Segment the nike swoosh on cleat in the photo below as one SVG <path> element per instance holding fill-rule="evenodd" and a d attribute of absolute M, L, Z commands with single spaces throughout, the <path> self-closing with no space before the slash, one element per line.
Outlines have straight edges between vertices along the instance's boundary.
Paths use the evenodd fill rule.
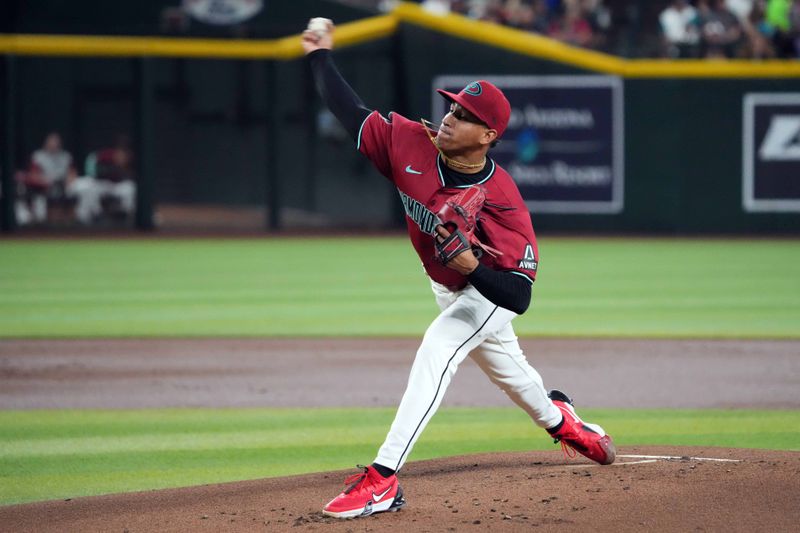
<path fill-rule="evenodd" d="M 592 428 L 588 426 L 585 424 L 583 424 L 582 427 L 585 430 L 596 434 L 600 434 Z"/>
<path fill-rule="evenodd" d="M 392 487 L 391 486 L 385 491 L 379 495 L 375 495 L 374 491 L 372 496 L 375 503 L 379 503 L 386 495 L 390 491 Z"/>
<path fill-rule="evenodd" d="M 405 169 L 406 172 L 408 173 L 420 175 L 423 172 L 417 171 L 411 168 L 411 165 L 408 165 Z"/>

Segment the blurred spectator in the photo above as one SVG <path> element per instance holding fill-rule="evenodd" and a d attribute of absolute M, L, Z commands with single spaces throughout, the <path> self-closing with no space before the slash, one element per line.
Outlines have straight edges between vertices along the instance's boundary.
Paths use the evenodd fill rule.
<path fill-rule="evenodd" d="M 535 19 L 535 13 L 531 3 L 520 0 L 507 0 L 505 4 L 505 21 L 506 25 L 519 29 L 529 31 L 535 31 L 534 25 Z"/>
<path fill-rule="evenodd" d="M 562 9 L 562 0 L 545 0 L 548 8 L 552 13 L 560 13 Z"/>
<path fill-rule="evenodd" d="M 90 224 L 106 212 L 110 214 L 120 214 L 127 217 L 134 212 L 136 191 L 133 153 L 127 136 L 120 136 L 115 146 L 90 153 L 86 158 L 85 169 L 86 176 L 75 179 L 67 189 L 68 195 L 76 198 L 75 215 L 82 224 Z"/>
<path fill-rule="evenodd" d="M 728 10 L 732 12 L 740 21 L 748 19 L 754 7 L 754 0 L 725 0 L 725 4 Z"/>
<path fill-rule="evenodd" d="M 770 33 L 777 57 L 784 58 L 800 57 L 800 20 L 800 3 L 796 0 L 768 0 L 765 9 L 765 31 Z"/>
<path fill-rule="evenodd" d="M 534 0 L 533 3 L 534 21 L 532 25 L 534 29 L 537 33 L 546 34 L 549 27 L 550 19 L 550 10 L 546 0 Z"/>
<path fill-rule="evenodd" d="M 433 13 L 457 13 L 471 18 L 505 25 L 525 31 L 541 33 L 570 44 L 589 48 L 615 51 L 634 56 L 655 53 L 648 38 L 660 26 L 663 47 L 661 53 L 671 58 L 724 57 L 749 57 L 759 59 L 774 57 L 800 57 L 800 0 L 660 0 L 656 2 L 610 0 L 416 0 Z M 390 0 L 338 0 L 347 3 L 393 5 Z M 613 18 L 611 10 L 605 3 L 618 10 L 620 16 Z"/>
<path fill-rule="evenodd" d="M 505 7 L 504 0 L 486 0 L 483 13 L 480 17 L 481 20 L 502 24 L 506 23 L 505 16 Z M 476 3 L 473 3 L 473 11 L 476 7 Z"/>
<path fill-rule="evenodd" d="M 791 8 L 789 17 L 790 19 L 790 38 L 792 39 L 794 46 L 794 57 L 800 57 L 800 0 L 794 0 Z"/>
<path fill-rule="evenodd" d="M 551 20 L 550 15 L 549 8 L 546 0 L 507 0 L 505 7 L 505 16 L 506 24 L 510 26 L 521 30 L 543 34 L 547 34 Z"/>
<path fill-rule="evenodd" d="M 593 32 L 593 42 L 589 44 L 591 48 L 603 48 L 606 44 L 606 35 L 611 28 L 611 14 L 610 9 L 603 4 L 603 0 L 582 0 L 582 7 Z"/>
<path fill-rule="evenodd" d="M 552 21 L 548 30 L 548 34 L 550 37 L 572 45 L 587 47 L 592 43 L 594 36 L 592 29 L 578 0 L 564 0 L 564 13 L 562 17 Z"/>
<path fill-rule="evenodd" d="M 693 58 L 699 55 L 700 36 L 699 19 L 697 10 L 689 4 L 687 0 L 673 0 L 669 6 L 660 13 L 659 21 L 664 40 L 665 55 L 674 58 Z"/>
<path fill-rule="evenodd" d="M 71 153 L 63 149 L 61 135 L 57 132 L 51 132 L 45 138 L 42 148 L 33 152 L 28 170 L 19 172 L 16 179 L 18 188 L 15 210 L 17 224 L 26 225 L 32 223 L 44 223 L 47 219 L 49 202 L 63 199 L 65 195 L 65 189 L 75 176 Z"/>
<path fill-rule="evenodd" d="M 771 31 L 765 31 L 764 18 L 765 0 L 726 0 L 726 7 L 737 17 L 745 37 L 745 46 L 741 51 L 741 56 L 759 59 L 774 57 L 774 52 L 771 45 Z"/>
<path fill-rule="evenodd" d="M 705 58 L 732 58 L 736 56 L 737 48 L 741 43 L 742 35 L 742 29 L 736 16 L 726 7 L 725 0 L 710 0 L 710 4 L 705 5 L 705 1 L 701 0 L 697 5 L 703 5 L 700 10 L 701 26 L 701 33 Z"/>
<path fill-rule="evenodd" d="M 432 13 L 441 15 L 445 15 L 451 11 L 451 4 L 450 0 L 424 0 L 421 4 L 423 8 Z"/>

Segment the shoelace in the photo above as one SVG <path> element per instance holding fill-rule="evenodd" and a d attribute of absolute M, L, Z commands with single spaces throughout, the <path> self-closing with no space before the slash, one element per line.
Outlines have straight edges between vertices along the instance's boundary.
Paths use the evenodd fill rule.
<path fill-rule="evenodd" d="M 578 454 L 577 450 L 575 449 L 564 440 L 563 436 L 554 437 L 554 443 L 560 443 L 564 457 L 568 460 L 576 458 Z M 569 415 L 566 410 L 559 407 L 563 411 L 564 423 L 567 424 L 567 418 Z"/>
<path fill-rule="evenodd" d="M 366 481 L 367 477 L 367 468 L 363 465 L 357 465 L 358 468 L 362 468 L 365 470 L 361 473 L 357 473 L 347 477 L 343 483 L 349 487 L 343 491 L 348 494 L 355 489 L 359 487 Z"/>
<path fill-rule="evenodd" d="M 578 456 L 578 452 L 568 444 L 561 438 L 555 438 L 553 443 L 560 443 L 561 445 L 562 451 L 566 459 L 573 459 Z"/>

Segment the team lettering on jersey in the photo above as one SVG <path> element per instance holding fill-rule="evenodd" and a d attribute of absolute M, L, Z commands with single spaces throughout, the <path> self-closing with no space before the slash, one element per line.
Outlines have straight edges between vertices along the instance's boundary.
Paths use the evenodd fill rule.
<path fill-rule="evenodd" d="M 436 169 L 439 154 L 421 124 L 394 113 L 389 121 L 374 111 L 363 122 L 358 138 L 357 149 L 372 161 L 378 171 L 390 180 L 396 188 L 405 213 L 409 238 L 430 278 L 452 290 L 460 290 L 469 282 L 465 276 L 441 263 L 437 258 L 435 245 L 436 227 L 439 222 L 437 205 L 450 192 Z M 485 254 L 478 259 L 488 267 L 500 271 L 513 271 L 533 281 L 539 261 L 535 237 L 528 210 L 513 179 L 504 169 L 492 162 L 494 171 L 482 185 L 487 190 L 487 197 L 499 200 L 503 205 L 487 205 L 480 232 L 486 237 L 487 244 L 503 252 L 501 256 L 491 257 Z M 476 249 L 472 252 L 478 257 L 482 253 Z"/>
<path fill-rule="evenodd" d="M 398 187 L 398 191 L 407 216 L 413 220 L 419 227 L 422 232 L 432 235 L 434 235 L 436 226 L 440 221 L 438 217 L 421 203 L 403 192 Z"/>
<path fill-rule="evenodd" d="M 538 266 L 538 261 L 537 261 L 531 244 L 527 244 L 523 255 L 523 259 L 519 260 L 518 268 L 523 269 L 529 270 L 536 271 Z"/>

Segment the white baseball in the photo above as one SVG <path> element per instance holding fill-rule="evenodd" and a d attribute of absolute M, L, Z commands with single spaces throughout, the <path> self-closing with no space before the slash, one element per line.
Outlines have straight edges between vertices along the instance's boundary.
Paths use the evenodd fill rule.
<path fill-rule="evenodd" d="M 317 18 L 312 18 L 309 22 L 307 29 L 315 33 L 319 37 L 321 37 L 328 33 L 329 29 L 333 23 L 330 19 L 325 18 L 321 17 L 315 17 Z"/>

